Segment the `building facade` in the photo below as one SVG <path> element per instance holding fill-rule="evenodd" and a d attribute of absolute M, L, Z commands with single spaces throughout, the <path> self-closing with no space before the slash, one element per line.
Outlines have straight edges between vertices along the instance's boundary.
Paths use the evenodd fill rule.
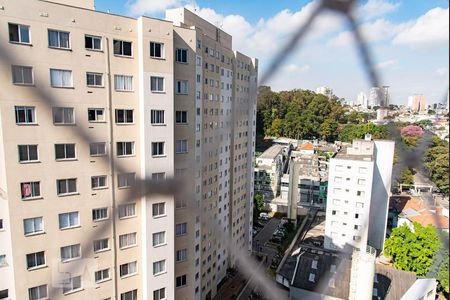
<path fill-rule="evenodd" d="M 324 247 L 328 249 L 350 251 L 354 248 L 363 249 L 368 245 L 379 250 L 383 249 L 386 231 L 389 198 L 390 194 L 394 147 L 394 142 L 381 140 L 372 141 L 369 135 L 363 140 L 354 140 L 351 147 L 343 148 L 335 157 L 330 160 L 326 216 Z"/>
<path fill-rule="evenodd" d="M 0 298 L 19 299 L 209 299 L 213 297 L 228 268 L 237 265 L 242 250 L 246 254 L 251 247 L 253 180 L 252 158 L 255 144 L 256 93 L 258 61 L 232 50 L 232 37 L 188 10 L 176 9 L 168 11 L 165 20 L 142 17 L 136 19 L 95 11 L 93 1 L 60 0 L 56 1 L 21 0 L 3 4 L 0 14 L 0 37 L 1 41 L 0 77 L 2 92 L 0 98 Z M 165 179 L 174 178 L 182 182 L 183 193 L 168 193 Z"/>
<path fill-rule="evenodd" d="M 254 187 L 255 193 L 261 193 L 264 197 L 264 201 L 269 201 L 280 195 L 280 189 L 281 179 L 287 154 L 287 147 L 277 144 L 270 146 L 266 151 L 256 158 L 256 161 L 254 170 L 255 182 Z"/>

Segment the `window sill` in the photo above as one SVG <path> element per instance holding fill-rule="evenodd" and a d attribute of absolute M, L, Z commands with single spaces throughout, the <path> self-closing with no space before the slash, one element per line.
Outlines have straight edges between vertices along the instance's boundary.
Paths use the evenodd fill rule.
<path fill-rule="evenodd" d="M 115 57 L 122 58 L 132 59 L 135 58 L 131 55 L 128 55 L 114 54 Z"/>
<path fill-rule="evenodd" d="M 138 216 L 136 215 L 132 215 L 134 216 L 127 216 L 119 218 L 119 220 L 125 220 L 135 218 Z"/>
<path fill-rule="evenodd" d="M 161 243 L 163 244 L 153 245 L 154 248 L 157 248 L 162 247 L 167 245 L 167 243 Z"/>
<path fill-rule="evenodd" d="M 106 86 L 100 85 L 87 85 L 88 88 L 103 88 Z"/>
<path fill-rule="evenodd" d="M 43 197 L 41 196 L 37 196 L 37 197 L 21 198 L 22 201 L 30 201 L 43 199 Z"/>
<path fill-rule="evenodd" d="M 79 192 L 75 192 L 73 193 L 57 194 L 58 197 L 64 197 L 71 196 L 80 195 L 80 194 Z"/>
<path fill-rule="evenodd" d="M 60 50 L 65 51 L 72 52 L 72 49 L 70 48 L 56 47 L 52 46 L 48 46 L 49 49 Z"/>
<path fill-rule="evenodd" d="M 107 249 L 103 249 L 95 251 L 93 252 L 96 254 L 97 254 L 110 251 L 112 249 L 108 248 Z"/>
<path fill-rule="evenodd" d="M 106 154 L 97 154 L 95 155 L 90 155 L 90 157 L 95 158 L 104 157 L 108 155 Z"/>
<path fill-rule="evenodd" d="M 122 279 L 124 279 L 138 275 L 138 272 L 136 272 L 134 273 L 122 276 L 119 277 Z"/>
<path fill-rule="evenodd" d="M 60 262 L 63 263 L 69 263 L 74 261 L 79 260 L 81 259 L 81 255 L 80 257 L 73 258 L 62 261 Z"/>
<path fill-rule="evenodd" d="M 137 244 L 133 244 L 135 245 L 130 245 L 123 247 L 118 248 L 121 250 L 124 250 L 137 247 Z"/>
<path fill-rule="evenodd" d="M 41 163 L 41 161 L 39 160 L 35 160 L 31 161 L 19 161 L 20 164 L 30 164 L 37 163 Z"/>
<path fill-rule="evenodd" d="M 161 158 L 166 157 L 166 155 L 152 155 L 153 158 Z"/>
<path fill-rule="evenodd" d="M 163 57 L 150 56 L 150 60 L 151 59 L 162 61 L 165 61 L 166 59 L 167 58 Z"/>
<path fill-rule="evenodd" d="M 9 41 L 10 44 L 19 45 L 27 46 L 31 47 L 34 45 L 31 43 L 20 42 L 14 41 Z"/>
<path fill-rule="evenodd" d="M 68 158 L 64 159 L 55 159 L 56 162 L 60 162 L 73 161 L 78 161 L 78 159 L 76 158 Z"/>
<path fill-rule="evenodd" d="M 134 154 L 130 154 L 132 155 L 121 155 L 119 156 L 118 154 L 117 158 L 123 158 L 136 157 L 136 155 Z"/>
<path fill-rule="evenodd" d="M 37 86 L 33 83 L 30 84 L 26 83 L 14 83 L 12 84 L 16 86 L 27 87 L 35 87 Z"/>
<path fill-rule="evenodd" d="M 133 90 L 116 90 L 115 88 L 115 92 L 124 93 L 131 93 L 135 91 Z"/>
<path fill-rule="evenodd" d="M 175 61 L 176 63 L 184 65 L 189 65 L 189 62 Z"/>
<path fill-rule="evenodd" d="M 113 279 L 111 278 L 105 278 L 107 279 L 103 279 L 95 282 L 97 284 L 103 283 L 109 281 Z"/>
<path fill-rule="evenodd" d="M 185 285 L 175 287 L 177 288 L 175 289 L 180 289 L 188 286 L 186 283 Z"/>
<path fill-rule="evenodd" d="M 49 267 L 46 265 L 42 265 L 38 266 L 29 268 L 26 269 L 29 271 L 33 271 Z"/>
<path fill-rule="evenodd" d="M 105 124 L 108 123 L 104 120 L 100 121 L 94 121 L 90 120 L 92 121 L 88 121 L 89 123 L 94 124 Z"/>
<path fill-rule="evenodd" d="M 42 232 L 37 232 L 25 234 L 23 235 L 26 237 L 36 236 L 41 235 L 47 233 L 44 231 L 40 231 Z"/>
<path fill-rule="evenodd" d="M 166 271 L 162 271 L 164 272 L 154 273 L 153 272 L 153 276 L 156 276 L 154 277 L 159 276 L 166 274 L 168 272 Z"/>
<path fill-rule="evenodd" d="M 151 126 L 160 127 L 168 126 L 165 124 L 158 124 L 160 123 L 153 124 L 152 122 Z"/>
<path fill-rule="evenodd" d="M 16 125 L 21 126 L 37 126 L 40 124 L 36 123 L 16 123 Z"/>
<path fill-rule="evenodd" d="M 104 190 L 110 188 L 107 186 L 101 186 L 103 187 L 99 187 L 91 188 L 93 191 Z"/>
<path fill-rule="evenodd" d="M 135 125 L 135 124 L 134 122 L 130 122 L 118 123 L 116 121 L 115 125 L 120 126 L 126 126 Z"/>
<path fill-rule="evenodd" d="M 93 220 L 93 223 L 97 223 L 105 221 L 110 220 L 110 218 L 102 218 L 104 219 L 99 219 Z"/>
<path fill-rule="evenodd" d="M 152 215 L 153 219 L 157 219 L 166 217 L 168 215 L 166 214 L 162 215 L 159 215 L 153 216 Z"/>
<path fill-rule="evenodd" d="M 187 123 L 181 123 L 177 122 L 174 124 L 179 125 L 190 125 Z"/>
<path fill-rule="evenodd" d="M 64 231 L 74 229 L 81 228 L 81 225 L 77 225 L 77 226 L 66 227 L 64 228 L 60 228 L 61 231 Z"/>
<path fill-rule="evenodd" d="M 180 96 L 187 96 L 190 94 L 186 93 L 175 93 L 175 95 Z"/>
<path fill-rule="evenodd" d="M 54 126 L 76 126 L 76 123 L 53 123 Z"/>
<path fill-rule="evenodd" d="M 68 295 L 76 293 L 84 290 L 83 288 L 79 288 L 79 289 L 74 290 L 66 292 L 67 293 L 63 293 L 63 295 Z"/>
<path fill-rule="evenodd" d="M 101 49 L 95 49 L 85 48 L 86 51 L 96 52 L 100 53 L 104 53 L 105 52 Z"/>
<path fill-rule="evenodd" d="M 51 85 L 52 88 L 65 89 L 76 89 L 72 86 L 53 86 Z"/>
<path fill-rule="evenodd" d="M 158 94 L 166 94 L 166 91 L 155 91 L 151 90 L 151 93 Z"/>

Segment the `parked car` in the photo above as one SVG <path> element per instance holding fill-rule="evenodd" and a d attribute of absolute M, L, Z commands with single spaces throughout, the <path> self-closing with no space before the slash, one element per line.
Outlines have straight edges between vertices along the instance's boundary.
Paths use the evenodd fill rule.
<path fill-rule="evenodd" d="M 259 219 L 266 221 L 270 220 L 271 217 L 266 213 L 262 212 L 261 214 L 260 212 Z"/>
<path fill-rule="evenodd" d="M 274 243 L 278 243 L 279 245 L 282 241 L 282 237 L 278 236 L 272 236 L 271 241 Z"/>

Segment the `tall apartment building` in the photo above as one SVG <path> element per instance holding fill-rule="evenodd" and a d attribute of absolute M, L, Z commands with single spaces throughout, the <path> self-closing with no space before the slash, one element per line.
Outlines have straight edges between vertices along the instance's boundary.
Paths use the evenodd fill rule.
<path fill-rule="evenodd" d="M 390 194 L 393 159 L 395 145 L 394 141 L 380 140 L 372 141 L 370 135 L 367 135 L 365 140 L 354 140 L 351 147 L 343 148 L 335 157 L 330 159 L 325 231 L 325 238 L 324 247 L 328 249 L 351 250 L 352 248 L 363 249 L 368 245 L 379 250 L 383 249 L 386 231 L 389 198 Z"/>
<path fill-rule="evenodd" d="M 0 98 L 0 279 L 0 299 L 212 299 L 228 267 L 235 266 L 241 256 L 251 249 L 253 178 L 252 160 L 255 142 L 256 94 L 258 61 L 233 50 L 231 36 L 185 9 L 169 10 L 165 20 L 142 17 L 136 19 L 95 11 L 93 0 L 18 1 L 0 1 L 0 80 L 2 87 Z M 156 181 L 173 177 L 184 181 L 183 194 L 142 193 L 140 180 Z"/>
<path fill-rule="evenodd" d="M 255 180 L 254 189 L 255 193 L 261 193 L 263 196 L 265 201 L 269 201 L 277 197 L 280 193 L 280 185 L 287 154 L 288 154 L 288 148 L 278 144 L 274 144 L 256 158 L 256 161 L 254 171 Z"/>
<path fill-rule="evenodd" d="M 426 98 L 424 95 L 420 94 L 416 94 L 416 95 L 408 97 L 408 106 L 412 111 L 413 112 L 426 112 L 428 109 Z"/>

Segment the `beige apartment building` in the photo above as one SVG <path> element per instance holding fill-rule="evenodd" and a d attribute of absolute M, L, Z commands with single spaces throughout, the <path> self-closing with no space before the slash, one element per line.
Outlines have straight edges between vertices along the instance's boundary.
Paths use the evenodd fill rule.
<path fill-rule="evenodd" d="M 252 158 L 254 154 L 258 61 L 233 50 L 231 36 L 186 9 L 167 10 L 166 20 L 141 17 L 137 19 L 95 11 L 93 0 L 18 0 L 14 1 L 0 0 L 0 299 L 212 299 L 217 291 L 217 286 L 225 277 L 227 268 L 234 267 L 251 249 L 253 183 Z M 159 193 L 157 182 L 174 177 L 182 182 L 183 193 Z"/>

